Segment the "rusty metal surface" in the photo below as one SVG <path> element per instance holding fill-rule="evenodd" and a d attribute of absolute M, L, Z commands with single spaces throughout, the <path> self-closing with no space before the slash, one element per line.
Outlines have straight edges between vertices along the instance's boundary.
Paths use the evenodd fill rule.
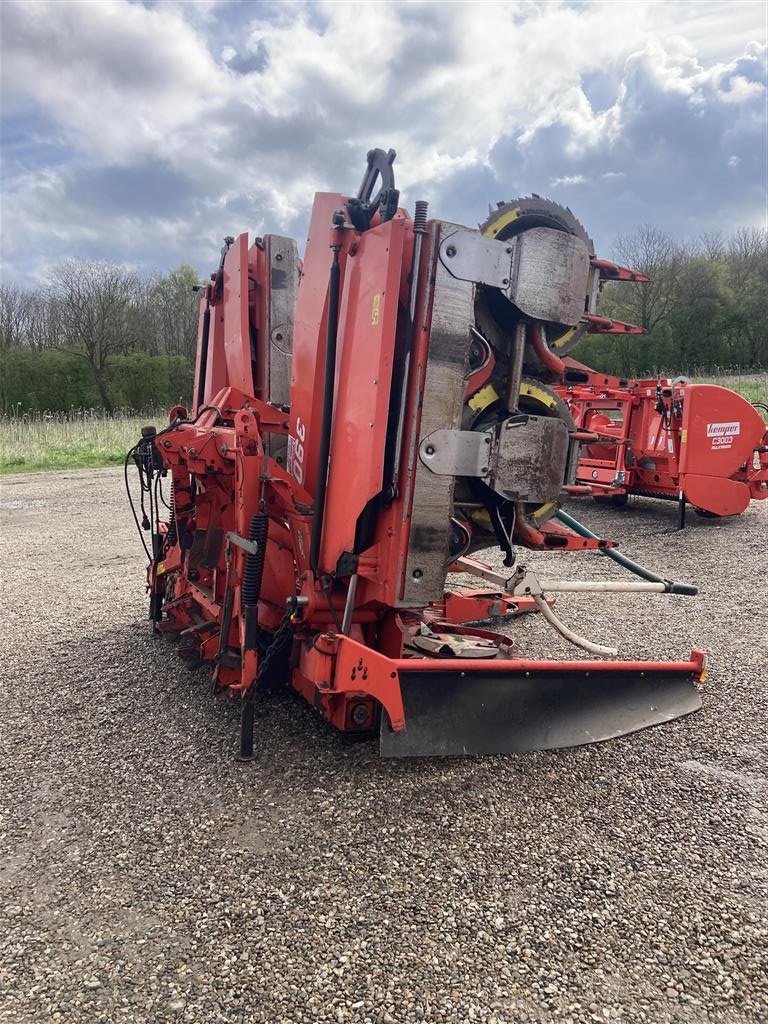
<path fill-rule="evenodd" d="M 488 238 L 477 232 L 465 228 L 456 230 L 444 238 L 440 246 L 440 263 L 454 278 L 498 288 L 525 314 L 533 318 L 565 325 L 574 325 L 579 322 L 588 300 L 590 267 L 589 249 L 581 238 L 563 231 L 547 227 L 533 227 L 504 242 Z"/>
<path fill-rule="evenodd" d="M 460 429 L 470 344 L 469 326 L 473 322 L 474 286 L 471 282 L 457 280 L 438 259 L 435 271 L 434 306 L 424 387 L 419 443 L 437 429 Z M 454 477 L 435 475 L 419 459 L 414 480 L 409 546 L 400 605 L 417 607 L 440 599 L 443 593 L 449 549 L 450 526 L 449 519 L 453 509 Z M 458 229 L 456 225 L 442 223 L 440 230 L 440 244 Z"/>
<path fill-rule="evenodd" d="M 507 296 L 521 311 L 532 318 L 570 325 L 577 324 L 584 311 L 590 269 L 589 252 L 585 243 L 578 237 L 546 227 L 536 227 L 524 232 L 514 240 L 516 244 L 512 256 L 512 270 Z"/>
<path fill-rule="evenodd" d="M 569 447 L 569 436 L 566 424 L 557 417 L 519 416 L 507 419 L 501 427 L 493 478 L 490 483 L 496 492 L 511 500 L 541 503 L 557 500 L 566 476 Z"/>
<path fill-rule="evenodd" d="M 267 235 L 264 239 L 266 261 L 270 276 L 270 287 L 265 292 L 267 299 L 264 322 L 269 325 L 268 354 L 268 400 L 274 404 L 290 405 L 291 362 L 294 314 L 299 280 L 299 262 L 297 246 L 293 239 L 276 235 Z M 281 465 L 285 465 L 287 437 L 272 435 L 266 438 L 267 450 Z"/>

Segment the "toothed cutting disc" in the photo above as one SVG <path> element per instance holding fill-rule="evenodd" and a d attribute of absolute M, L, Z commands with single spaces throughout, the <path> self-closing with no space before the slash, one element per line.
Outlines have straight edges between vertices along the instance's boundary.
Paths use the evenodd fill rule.
<path fill-rule="evenodd" d="M 594 257 L 594 245 L 583 226 L 568 208 L 536 195 L 498 204 L 480 227 L 482 234 L 488 237 L 504 241 L 534 227 L 548 227 L 566 232 L 582 239 L 588 247 L 590 257 Z M 551 348 L 561 355 L 571 350 L 578 342 L 586 331 L 586 324 L 578 324 L 574 327 L 564 327 L 559 335 L 548 334 L 548 342 Z M 590 290 L 592 286 L 592 279 L 590 274 Z"/>

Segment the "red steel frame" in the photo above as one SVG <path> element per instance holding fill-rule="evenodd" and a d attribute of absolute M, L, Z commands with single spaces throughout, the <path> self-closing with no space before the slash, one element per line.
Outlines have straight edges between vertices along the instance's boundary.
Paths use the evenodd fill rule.
<path fill-rule="evenodd" d="M 441 629 L 510 643 L 507 637 L 460 624 L 501 613 L 512 615 L 531 610 L 531 601 L 484 589 L 447 589 L 443 602 L 424 608 L 398 608 L 409 541 L 412 459 L 403 459 L 401 486 L 391 502 L 379 510 L 371 541 L 357 561 L 357 588 L 348 636 L 338 630 L 350 587 L 349 575 L 337 572 L 343 554 L 353 550 L 356 516 L 382 487 L 382 462 L 393 365 L 402 336 L 402 310 L 408 295 L 414 247 L 413 224 L 405 211 L 361 234 L 348 228 L 328 233 L 333 213 L 343 208 L 348 197 L 326 193 L 315 199 L 295 318 L 290 413 L 266 401 L 263 351 L 272 326 L 265 320 L 271 279 L 263 244 L 249 245 L 245 234 L 234 241 L 202 299 L 195 390 L 203 374 L 202 400 L 191 421 L 179 422 L 186 410 L 172 410 L 172 426 L 158 433 L 153 445 L 173 482 L 174 514 L 171 526 L 162 525 L 159 554 L 150 566 L 149 585 L 165 616 L 156 615 L 158 630 L 181 635 L 180 653 L 212 664 L 216 688 L 236 698 L 253 692 L 260 662 L 259 648 L 249 635 L 242 591 L 249 554 L 237 541 L 247 539 L 254 515 L 268 516 L 268 546 L 258 605 L 258 629 L 273 633 L 289 621 L 294 633 L 289 683 L 340 730 L 370 730 L 382 706 L 394 731 L 406 726 L 398 673 L 444 671 L 443 658 L 406 658 L 408 636 L 423 620 Z M 338 245 L 341 274 L 336 392 L 325 522 L 318 571 L 313 573 L 309 560 L 316 479 L 331 243 Z M 439 222 L 429 222 L 424 246 L 406 406 L 404 452 L 412 452 L 417 439 L 431 317 L 432 273 Z M 617 671 L 643 668 L 704 678 L 703 654 L 695 650 L 687 662 L 465 660 L 460 665 L 464 672 Z M 517 540 L 535 547 L 581 548 L 598 546 L 553 523 Z M 267 454 L 264 441 L 271 435 L 288 436 L 288 462 L 284 468 Z M 207 354 L 201 325 L 209 318 Z"/>
<path fill-rule="evenodd" d="M 719 386 L 664 379 L 624 380 L 595 371 L 572 359 L 564 359 L 571 383 L 554 388 L 569 406 L 578 428 L 585 433 L 577 473 L 577 483 L 588 486 L 595 497 L 641 495 L 687 501 L 696 507 L 717 517 L 743 513 L 751 499 L 768 498 L 768 429 L 757 409 L 737 393 Z"/>

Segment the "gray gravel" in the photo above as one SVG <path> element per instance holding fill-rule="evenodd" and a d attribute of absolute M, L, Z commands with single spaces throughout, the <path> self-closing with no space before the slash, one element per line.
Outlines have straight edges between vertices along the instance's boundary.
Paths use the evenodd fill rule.
<path fill-rule="evenodd" d="M 380 761 L 373 743 L 346 744 L 298 702 L 270 698 L 257 725 L 259 757 L 246 767 L 234 761 L 238 709 L 212 697 L 204 673 L 190 673 L 146 622 L 139 547 L 123 502 L 119 472 L 108 470 L 4 478 L 1 486 L 3 587 L 0 868 L 0 1020 L 10 1022 L 190 1021 L 295 1024 L 306 1021 L 379 1022 L 759 1022 L 768 1018 L 766 893 L 767 883 L 765 590 L 768 502 L 730 523 L 693 519 L 685 534 L 674 533 L 674 508 L 646 500 L 614 514 L 586 502 L 576 512 L 598 531 L 622 536 L 624 550 L 669 575 L 701 584 L 699 598 L 560 599 L 563 618 L 598 640 L 620 639 L 623 655 L 686 655 L 694 643 L 711 649 L 712 669 L 703 711 L 688 719 L 593 748 L 520 756 L 403 762 Z M 595 555 L 531 557 L 543 574 L 609 576 L 620 571 Z M 541 621 L 530 617 L 512 628 L 522 652 L 572 655 Z"/>

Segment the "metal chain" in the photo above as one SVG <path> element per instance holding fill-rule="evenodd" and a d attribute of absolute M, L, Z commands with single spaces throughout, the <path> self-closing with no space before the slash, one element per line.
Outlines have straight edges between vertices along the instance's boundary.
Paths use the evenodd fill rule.
<path fill-rule="evenodd" d="M 292 642 L 295 628 L 293 621 L 293 609 L 289 608 L 285 613 L 270 643 L 261 659 L 257 673 L 254 690 L 260 687 L 267 681 L 270 671 L 289 648 Z"/>

